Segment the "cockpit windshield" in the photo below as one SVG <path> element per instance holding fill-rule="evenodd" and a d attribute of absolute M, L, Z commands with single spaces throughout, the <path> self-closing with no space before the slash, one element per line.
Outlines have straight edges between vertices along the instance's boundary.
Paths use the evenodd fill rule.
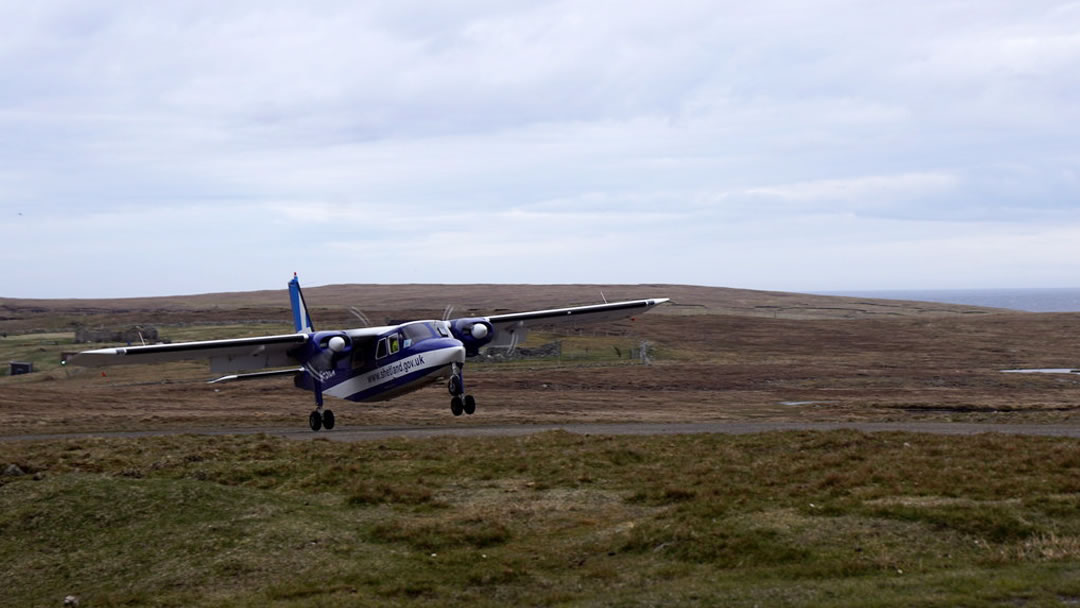
<path fill-rule="evenodd" d="M 435 333 L 427 323 L 419 322 L 405 325 L 400 328 L 404 338 L 404 346 L 407 347 L 419 342 L 436 337 Z"/>

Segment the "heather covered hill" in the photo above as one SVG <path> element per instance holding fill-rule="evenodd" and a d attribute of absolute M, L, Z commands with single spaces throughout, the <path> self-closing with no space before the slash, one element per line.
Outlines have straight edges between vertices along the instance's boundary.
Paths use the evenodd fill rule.
<path fill-rule="evenodd" d="M 446 305 L 454 305 L 458 315 L 525 310 L 618 300 L 657 297 L 670 297 L 675 304 L 659 308 L 650 314 L 675 315 L 700 314 L 744 315 L 786 318 L 849 318 L 986 314 L 1001 310 L 962 305 L 855 298 L 702 286 L 653 284 L 629 285 L 390 284 L 342 284 L 304 288 L 306 300 L 316 318 L 327 323 L 350 324 L 347 308 L 354 306 L 363 310 L 373 319 L 439 316 Z M 0 298 L 0 332 L 67 327 L 75 320 L 86 323 L 185 323 L 203 321 L 271 321 L 287 319 L 288 296 L 286 289 L 189 295 L 107 299 L 26 299 Z"/>

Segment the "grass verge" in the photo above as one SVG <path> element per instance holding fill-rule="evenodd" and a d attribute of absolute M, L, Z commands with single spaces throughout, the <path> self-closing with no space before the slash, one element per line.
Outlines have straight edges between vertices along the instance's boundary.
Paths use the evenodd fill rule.
<path fill-rule="evenodd" d="M 0 477 L 0 583 L 9 605 L 58 605 L 66 594 L 80 595 L 84 606 L 309 606 L 421 604 L 640 605 L 699 603 L 840 606 L 1052 604 L 1080 599 L 1080 451 L 1075 440 L 1010 436 L 942 437 L 906 434 L 776 433 L 748 436 L 586 437 L 557 432 L 519 438 L 400 440 L 371 443 L 296 442 L 260 436 L 168 437 L 131 440 L 86 439 L 0 445 L 0 464 L 17 464 L 26 475 Z"/>

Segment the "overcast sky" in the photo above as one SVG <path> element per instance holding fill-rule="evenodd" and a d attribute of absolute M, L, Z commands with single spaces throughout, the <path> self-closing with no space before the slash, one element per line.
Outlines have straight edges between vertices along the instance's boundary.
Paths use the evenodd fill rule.
<path fill-rule="evenodd" d="M 466 2 L 126 2 L 0 1 L 0 256 L 6 276 L 0 297 L 112 297 L 282 288 L 295 270 L 306 285 L 369 282 L 681 283 L 795 291 L 908 288 L 1049 287 L 1080 286 L 1080 1 L 883 1 L 851 0 Z"/>

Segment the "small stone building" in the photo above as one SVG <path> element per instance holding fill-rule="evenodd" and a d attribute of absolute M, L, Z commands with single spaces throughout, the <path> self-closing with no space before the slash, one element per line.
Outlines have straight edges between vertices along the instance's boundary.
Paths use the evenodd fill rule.
<path fill-rule="evenodd" d="M 33 372 L 33 362 L 24 362 L 12 361 L 9 362 L 10 366 L 9 375 L 13 376 L 31 373 Z"/>

